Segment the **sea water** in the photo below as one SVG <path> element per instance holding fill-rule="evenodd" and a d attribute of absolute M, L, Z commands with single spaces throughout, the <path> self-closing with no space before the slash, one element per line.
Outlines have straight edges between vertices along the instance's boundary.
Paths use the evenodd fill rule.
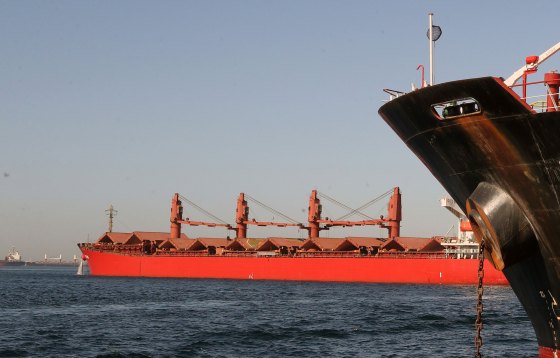
<path fill-rule="evenodd" d="M 0 357 L 412 357 L 469 357 L 474 355 L 476 288 L 471 286 L 407 285 L 255 281 L 184 279 L 119 278 L 75 276 L 76 268 L 21 268 L 0 268 Z M 537 342 L 528 318 L 510 287 L 486 287 L 484 301 L 483 357 L 537 357 Z"/>

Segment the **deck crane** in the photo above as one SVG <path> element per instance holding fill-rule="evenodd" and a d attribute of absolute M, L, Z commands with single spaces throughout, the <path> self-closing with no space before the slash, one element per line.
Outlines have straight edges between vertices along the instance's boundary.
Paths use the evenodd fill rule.
<path fill-rule="evenodd" d="M 560 51 L 560 42 L 559 42 L 538 56 L 530 56 L 526 57 L 526 64 L 519 69 L 504 81 L 505 84 L 510 87 L 514 86 L 518 80 L 522 78 L 526 81 L 526 76 L 537 71 L 539 65 L 541 64 L 557 52 Z"/>
<path fill-rule="evenodd" d="M 453 214 L 459 221 L 458 235 L 458 239 L 460 242 L 475 243 L 471 225 L 469 220 L 462 210 L 458 205 L 452 198 L 448 197 L 443 197 L 440 201 L 441 206 L 445 208 Z"/>
<path fill-rule="evenodd" d="M 530 56 L 526 57 L 526 64 L 504 81 L 504 84 L 512 88 L 518 86 L 522 86 L 522 99 L 527 100 L 527 85 L 530 84 L 543 83 L 547 89 L 546 102 L 546 111 L 551 112 L 560 110 L 560 102 L 559 98 L 560 86 L 560 74 L 556 71 L 550 71 L 544 74 L 544 81 L 538 82 L 527 83 L 527 79 L 528 75 L 537 72 L 538 66 L 559 51 L 560 51 L 560 42 L 559 42 L 544 52 L 539 56 Z M 521 77 L 523 80 L 522 84 L 516 86 L 516 83 Z"/>
<path fill-rule="evenodd" d="M 240 193 L 238 198 L 236 210 L 236 228 L 234 229 L 236 232 L 236 238 L 241 239 L 246 238 L 247 230 L 247 225 L 262 226 L 291 227 L 296 227 L 303 228 L 303 224 L 299 223 L 283 214 L 277 211 L 244 193 Z M 263 222 L 253 219 L 249 220 L 249 207 L 246 198 L 266 209 L 285 218 L 286 220 L 292 222 Z"/>
<path fill-rule="evenodd" d="M 172 199 L 170 222 L 170 238 L 177 238 L 181 237 L 181 225 L 216 227 L 222 227 L 236 232 L 236 239 L 243 239 L 247 237 L 247 225 L 262 226 L 289 227 L 295 227 L 308 230 L 308 238 L 318 238 L 320 230 L 327 230 L 331 227 L 341 226 L 345 227 L 375 225 L 388 229 L 388 239 L 400 236 L 401 206 L 401 196 L 399 188 L 397 187 L 357 209 L 353 209 L 345 206 L 351 212 L 337 220 L 321 217 L 322 206 L 316 189 L 312 191 L 309 202 L 308 227 L 275 210 L 244 193 L 240 193 L 237 201 L 236 214 L 236 227 L 226 223 L 179 194 L 175 193 Z M 254 219 L 249 219 L 249 208 L 247 199 L 270 211 L 279 216 L 283 217 L 287 222 L 258 221 Z M 359 211 L 381 198 L 391 194 L 388 206 L 388 217 L 372 218 Z M 187 218 L 183 220 L 183 208 L 181 199 L 216 220 L 213 222 L 193 221 Z M 355 214 L 363 215 L 366 220 L 356 221 L 344 220 L 349 216 Z"/>
<path fill-rule="evenodd" d="M 303 225 L 247 195 L 241 192 L 237 200 L 236 216 L 236 228 L 213 215 L 187 199 L 175 193 L 172 199 L 170 222 L 171 222 L 170 233 L 170 238 L 179 238 L 181 235 L 181 225 L 215 227 L 222 227 L 236 232 L 236 238 L 241 239 L 246 238 L 248 225 L 261 226 L 292 227 L 298 227 L 303 228 Z M 264 222 L 253 219 L 249 219 L 249 207 L 246 198 L 251 200 L 261 206 L 285 218 L 290 222 Z M 215 222 L 194 221 L 187 218 L 183 220 L 183 208 L 181 199 L 214 219 Z"/>
<path fill-rule="evenodd" d="M 179 193 L 175 193 L 172 199 L 171 211 L 170 220 L 171 224 L 170 229 L 170 238 L 179 238 L 181 235 L 181 224 L 193 226 L 222 227 L 224 227 L 229 230 L 233 230 L 230 224 L 226 223 L 222 220 L 213 215 L 187 199 L 179 195 Z M 212 222 L 194 221 L 188 219 L 190 218 L 183 219 L 183 208 L 181 199 L 187 202 L 198 209 L 218 222 Z"/>
<path fill-rule="evenodd" d="M 346 227 L 358 226 L 377 225 L 388 230 L 388 239 L 400 236 L 400 222 L 402 217 L 401 198 L 400 188 L 396 187 L 389 191 L 391 195 L 388 206 L 388 213 L 386 218 L 382 216 L 378 219 L 368 218 L 367 220 L 357 221 L 323 219 L 321 216 L 322 206 L 316 190 L 312 191 L 310 198 L 308 224 L 309 238 L 318 238 L 320 230 L 327 230 L 331 227 L 341 226 Z M 361 214 L 358 209 L 352 210 L 351 214 L 356 213 Z M 346 214 L 343 218 L 348 217 Z M 323 223 L 323 227 L 319 226 Z M 364 207 L 363 205 L 360 209 Z"/>

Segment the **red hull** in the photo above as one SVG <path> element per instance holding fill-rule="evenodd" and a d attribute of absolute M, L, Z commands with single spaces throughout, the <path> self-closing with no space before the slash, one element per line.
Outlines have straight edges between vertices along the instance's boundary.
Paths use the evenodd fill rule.
<path fill-rule="evenodd" d="M 479 261 L 471 259 L 415 258 L 384 258 L 370 257 L 338 258 L 256 257 L 187 256 L 130 255 L 90 250 L 82 247 L 83 254 L 87 255 L 90 274 L 97 276 L 160 277 L 179 278 L 251 279 L 264 280 L 316 281 L 421 284 L 476 284 L 478 280 L 477 271 Z M 485 263 L 484 284 L 497 285 L 508 285 L 507 280 L 501 272 L 494 269 L 489 262 Z"/>
<path fill-rule="evenodd" d="M 539 358 L 557 358 L 560 351 L 557 350 L 553 348 L 539 346 Z"/>

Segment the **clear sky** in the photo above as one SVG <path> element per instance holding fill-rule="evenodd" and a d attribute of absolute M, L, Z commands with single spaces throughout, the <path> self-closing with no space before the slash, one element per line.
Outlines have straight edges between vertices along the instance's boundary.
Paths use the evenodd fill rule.
<path fill-rule="evenodd" d="M 236 197 L 242 191 L 305 223 L 309 192 L 315 188 L 355 208 L 396 185 L 403 193 L 403 235 L 428 236 L 445 234 L 456 220 L 438 204 L 445 191 L 376 114 L 386 97 L 382 88 L 409 90 L 411 82 L 420 83 L 419 64 L 428 64 L 427 13 L 434 12 L 434 23 L 442 27 L 443 35 L 436 45 L 436 82 L 488 75 L 507 77 L 523 64 L 526 55 L 539 54 L 558 41 L 557 2 L 488 1 L 305 1 L 1 1 L 0 11 L 0 257 L 14 245 L 28 260 L 61 254 L 66 258 L 78 253 L 76 243 L 97 239 L 107 228 L 106 210 L 111 203 L 118 211 L 114 231 L 168 231 L 171 194 L 178 192 L 229 222 L 233 222 Z M 253 235 L 304 235 L 296 230 L 252 230 Z M 224 230 L 186 229 L 188 235 L 225 236 Z M 255 207 L 254 215 L 260 220 L 280 220 Z M 337 209 L 325 201 L 325 214 L 337 217 Z M 185 208 L 190 219 L 209 219 Z M 384 214 L 382 205 L 367 211 L 372 215 Z M 332 232 L 331 236 L 350 235 L 352 230 Z M 384 231 L 370 227 L 370 235 L 384 235 Z M 558 60 L 552 59 L 543 68 L 558 66 Z"/>

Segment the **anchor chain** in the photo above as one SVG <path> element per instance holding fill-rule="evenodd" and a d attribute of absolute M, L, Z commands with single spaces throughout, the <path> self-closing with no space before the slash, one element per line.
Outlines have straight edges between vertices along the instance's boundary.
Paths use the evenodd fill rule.
<path fill-rule="evenodd" d="M 478 281 L 477 294 L 476 317 L 475 326 L 476 330 L 475 339 L 475 358 L 480 358 L 483 356 L 481 355 L 482 341 L 481 333 L 483 326 L 482 314 L 483 312 L 483 293 L 484 289 L 483 285 L 484 269 L 484 249 L 485 245 L 484 240 L 481 240 L 479 247 L 479 254 Z"/>

